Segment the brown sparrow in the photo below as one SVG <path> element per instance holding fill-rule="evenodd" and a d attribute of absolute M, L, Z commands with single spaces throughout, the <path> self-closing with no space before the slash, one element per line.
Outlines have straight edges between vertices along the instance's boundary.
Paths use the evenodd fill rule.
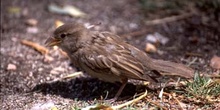
<path fill-rule="evenodd" d="M 132 79 L 148 81 L 154 84 L 157 82 L 156 78 L 158 77 L 158 73 L 161 75 L 174 75 L 179 76 L 185 78 L 192 78 L 194 75 L 194 70 L 188 67 L 178 63 L 174 63 L 169 61 L 157 60 L 150 57 L 144 52 L 129 44 L 124 41 L 118 36 L 112 33 L 108 32 L 102 32 L 92 31 L 84 27 L 84 25 L 76 23 L 68 23 L 70 24 L 65 24 L 56 29 L 53 34 L 53 37 L 49 37 L 46 41 L 47 46 L 52 46 L 56 45 L 66 52 L 75 66 L 83 70 L 90 75 L 101 80 L 114 83 L 115 82 L 121 82 L 122 85 L 115 96 L 114 99 L 118 98 L 125 86 L 128 80 L 128 79 Z"/>

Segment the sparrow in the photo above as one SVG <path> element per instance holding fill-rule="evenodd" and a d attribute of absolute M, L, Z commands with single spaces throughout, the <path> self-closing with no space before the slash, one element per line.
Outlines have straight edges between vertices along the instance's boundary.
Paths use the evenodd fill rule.
<path fill-rule="evenodd" d="M 105 32 L 93 31 L 87 28 L 83 24 L 77 23 L 68 23 L 59 27 L 54 31 L 53 36 L 48 38 L 45 42 L 47 46 L 57 46 L 67 53 L 71 61 L 75 67 L 79 68 L 91 76 L 99 79 L 105 81 L 114 83 L 117 82 L 123 83 L 113 99 L 115 100 L 119 97 L 127 83 L 129 79 L 148 81 L 153 84 L 157 84 L 157 77 L 164 75 L 173 75 L 185 78 L 190 78 L 194 77 L 195 71 L 191 68 L 179 63 L 170 62 L 170 61 L 159 60 L 151 58 L 148 54 L 131 45 L 122 39 L 121 37 L 110 32 Z"/>

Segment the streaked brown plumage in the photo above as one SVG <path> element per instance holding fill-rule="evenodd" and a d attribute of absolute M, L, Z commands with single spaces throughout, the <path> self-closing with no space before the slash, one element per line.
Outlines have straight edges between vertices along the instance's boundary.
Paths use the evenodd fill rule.
<path fill-rule="evenodd" d="M 120 95 L 127 82 L 128 79 L 144 80 L 148 81 L 152 83 L 157 83 L 155 78 L 159 76 L 154 72 L 157 71 L 161 74 L 164 73 L 169 73 L 170 75 L 174 75 L 186 78 L 190 78 L 194 76 L 194 70 L 181 64 L 179 64 L 167 61 L 153 59 L 149 57 L 146 53 L 129 44 L 124 41 L 118 36 L 108 32 L 103 32 L 91 31 L 83 26 L 82 24 L 74 23 L 65 24 L 54 31 L 54 36 L 47 39 L 46 44 L 50 46 L 57 45 L 63 49 L 68 55 L 75 66 L 80 68 L 90 75 L 104 81 L 113 82 L 118 82 L 116 81 L 122 82 L 122 85 L 115 97 L 116 99 Z"/>

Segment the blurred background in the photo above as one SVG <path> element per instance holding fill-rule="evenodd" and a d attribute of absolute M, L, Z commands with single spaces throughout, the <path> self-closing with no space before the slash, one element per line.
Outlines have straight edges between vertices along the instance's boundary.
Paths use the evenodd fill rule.
<path fill-rule="evenodd" d="M 154 58 L 168 60 L 188 65 L 195 69 L 209 73 L 214 73 L 219 72 L 220 64 L 219 65 L 220 47 L 220 0 L 10 0 L 3 0 L 1 3 L 1 48 L 0 53 L 1 58 L 0 77 L 0 96 L 4 101 L 2 108 L 13 109 L 19 108 L 22 109 L 29 109 L 34 107 L 38 103 L 48 103 L 52 100 L 53 104 L 60 103 L 59 107 L 66 107 L 66 103 L 79 103 L 72 100 L 76 98 L 83 99 L 87 99 L 93 97 L 99 97 L 97 90 L 82 90 L 83 86 L 80 80 L 74 80 L 63 82 L 48 83 L 78 70 L 70 65 L 68 58 L 55 48 L 48 50 L 47 54 L 41 51 L 37 51 L 35 46 L 24 43 L 24 40 L 29 41 L 33 44 L 38 44 L 40 48 L 45 48 L 44 43 L 47 37 L 51 36 L 53 32 L 59 24 L 74 22 L 82 23 L 87 26 L 92 25 L 97 25 L 91 30 L 105 31 L 109 31 L 118 35 L 133 45 L 144 51 Z M 96 80 L 91 82 L 88 88 L 100 87 L 104 92 L 106 88 L 110 91 L 114 91 L 108 83 L 103 84 Z M 43 89 L 43 92 L 24 95 L 27 91 L 37 88 Z M 85 96 L 88 92 L 91 95 Z M 102 86 L 107 84 L 107 87 Z"/>

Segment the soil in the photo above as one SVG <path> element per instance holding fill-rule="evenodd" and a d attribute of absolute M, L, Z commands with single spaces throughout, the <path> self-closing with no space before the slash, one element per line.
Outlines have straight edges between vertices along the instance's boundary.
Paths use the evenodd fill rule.
<path fill-rule="evenodd" d="M 45 57 L 37 51 L 30 47 L 21 44 L 20 40 L 29 40 L 44 46 L 45 39 L 50 36 L 55 28 L 54 21 L 60 20 L 66 23 L 71 22 L 78 22 L 86 24 L 102 23 L 95 29 L 101 31 L 109 31 L 125 37 L 128 42 L 142 50 L 145 51 L 146 37 L 148 34 L 159 33 L 169 39 L 168 43 L 164 45 L 157 45 L 158 52 L 152 53 L 147 53 L 154 58 L 168 60 L 185 64 L 189 64 L 193 68 L 210 74 L 217 71 L 209 66 L 210 60 L 214 55 L 220 56 L 220 12 L 213 9 L 204 9 L 201 7 L 193 6 L 197 14 L 187 17 L 183 19 L 161 24 L 146 26 L 145 21 L 171 16 L 177 14 L 188 13 L 188 7 L 183 7 L 173 14 L 169 11 L 159 10 L 155 12 L 149 12 L 144 9 L 140 2 L 133 0 L 91 0 L 87 1 L 83 0 L 35 0 L 27 1 L 29 0 L 5 0 L 1 2 L 1 48 L 0 87 L 1 110 L 25 110 L 50 109 L 46 106 L 55 106 L 60 109 L 72 109 L 72 107 L 84 107 L 101 102 L 107 97 L 107 99 L 112 98 L 119 88 L 120 84 L 113 84 L 97 80 L 86 75 L 80 76 L 76 78 L 64 80 L 56 80 L 79 70 L 70 64 L 68 59 L 56 52 L 49 51 L 54 60 L 50 62 L 45 61 Z M 72 5 L 78 8 L 87 14 L 87 17 L 83 18 L 72 17 L 67 15 L 63 15 L 49 12 L 47 7 L 51 4 L 62 5 Z M 115 105 L 126 101 L 132 98 L 135 94 L 145 91 L 146 86 L 137 86 L 131 82 L 126 87 L 119 100 L 113 103 Z M 38 21 L 37 26 L 30 26 L 25 22 L 29 19 L 34 19 Z M 131 32 L 139 32 L 142 30 L 146 31 L 137 35 L 132 35 Z M 9 63 L 17 67 L 13 69 L 8 68 Z M 60 70 L 53 72 L 54 68 L 60 68 Z M 38 30 L 33 30 L 33 28 Z"/>

